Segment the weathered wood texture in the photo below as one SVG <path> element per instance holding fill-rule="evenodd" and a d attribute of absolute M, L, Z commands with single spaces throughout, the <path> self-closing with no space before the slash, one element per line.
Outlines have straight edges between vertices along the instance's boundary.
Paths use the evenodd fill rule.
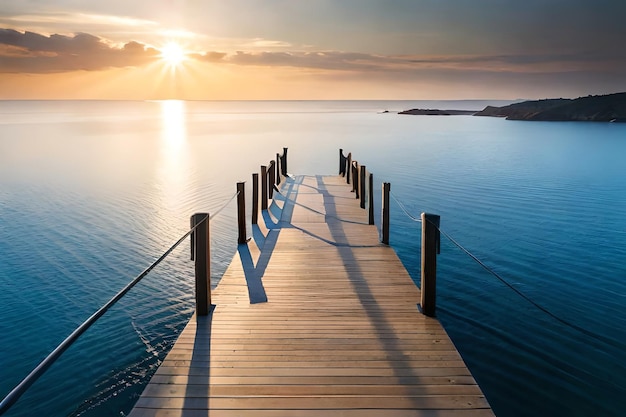
<path fill-rule="evenodd" d="M 213 295 L 214 311 L 209 317 L 193 317 L 139 399 L 130 416 L 244 416 L 267 417 L 307 416 L 377 417 L 422 416 L 494 416 L 488 403 L 440 323 L 418 312 L 419 291 L 392 249 L 380 243 L 376 227 L 368 225 L 368 212 L 361 209 L 343 178 L 306 176 L 286 179 L 270 210 L 264 212 L 255 239 L 241 246 Z"/>

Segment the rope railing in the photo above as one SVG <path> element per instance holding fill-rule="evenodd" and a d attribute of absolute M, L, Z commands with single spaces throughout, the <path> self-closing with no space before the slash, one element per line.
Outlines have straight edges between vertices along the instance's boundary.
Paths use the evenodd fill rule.
<path fill-rule="evenodd" d="M 420 223 L 422 222 L 421 218 L 417 218 L 410 214 L 409 212 L 401 201 L 396 197 L 394 193 L 390 191 L 390 194 L 393 199 L 408 218 L 415 222 L 419 222 Z"/>
<path fill-rule="evenodd" d="M 203 224 L 217 216 L 240 192 L 236 192 L 233 196 L 228 199 L 213 215 L 205 215 L 156 260 L 130 282 L 106 303 L 80 325 L 68 336 L 49 354 L 12 390 L 8 393 L 0 403 L 0 416 L 9 410 L 18 400 L 56 361 L 74 342 L 115 304 L 145 277 L 183 242 L 187 237 L 192 236 L 195 230 Z"/>
<path fill-rule="evenodd" d="M 423 314 L 430 316 L 435 316 L 436 272 L 436 255 L 440 253 L 440 236 L 442 235 L 456 247 L 518 296 L 555 321 L 583 335 L 618 349 L 624 349 L 624 345 L 619 342 L 604 336 L 561 317 L 535 301 L 508 281 L 451 236 L 440 227 L 440 216 L 423 212 L 420 217 L 414 216 L 397 196 L 391 192 L 391 183 L 383 183 L 381 242 L 389 245 L 389 199 L 392 198 L 407 218 L 416 223 L 421 223 L 422 232 L 421 247 L 421 303 L 419 307 Z M 340 149 L 340 169 L 339 174 L 349 178 L 351 172 L 353 179 L 346 181 L 353 186 L 352 190 L 356 193 L 358 199 L 363 191 L 360 166 L 357 162 L 351 160 L 351 154 L 345 157 Z M 623 388 L 611 381 L 604 380 L 608 384 Z"/>
<path fill-rule="evenodd" d="M 478 265 L 527 302 L 545 314 L 563 325 L 595 339 L 617 348 L 623 349 L 624 346 L 610 339 L 569 321 L 557 315 L 532 299 L 517 288 L 497 272 L 460 243 L 433 221 L 426 217 L 425 221 L 410 214 L 402 202 L 391 192 L 391 195 L 402 211 L 410 220 L 431 226 L 437 229 L 437 231 L 452 243 L 456 247 L 478 264 Z"/>

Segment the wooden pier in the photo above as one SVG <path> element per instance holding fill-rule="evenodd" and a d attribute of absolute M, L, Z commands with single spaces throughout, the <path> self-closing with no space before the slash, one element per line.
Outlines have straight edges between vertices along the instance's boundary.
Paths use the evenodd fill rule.
<path fill-rule="evenodd" d="M 213 311 L 208 315 L 193 317 L 135 405 L 130 417 L 159 416 L 265 417 L 310 416 L 372 417 L 391 416 L 493 416 L 492 410 L 450 339 L 438 321 L 419 312 L 420 293 L 392 248 L 380 243 L 377 227 L 369 225 L 367 211 L 360 208 L 354 193 L 343 177 L 321 176 L 300 176 L 283 180 L 268 209 L 261 211 L 257 225 L 252 225 L 252 240 L 241 245 L 212 296 Z"/>

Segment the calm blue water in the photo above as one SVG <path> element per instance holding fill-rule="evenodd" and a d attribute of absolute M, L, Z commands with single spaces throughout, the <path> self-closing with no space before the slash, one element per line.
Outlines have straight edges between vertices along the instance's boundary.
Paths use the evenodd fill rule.
<path fill-rule="evenodd" d="M 400 116 L 392 112 L 414 107 L 481 109 L 487 102 L 55 102 L 0 102 L 0 397 L 4 395 L 78 325 L 158 257 L 187 230 L 190 215 L 198 211 L 214 212 L 234 194 L 236 181 L 246 181 L 285 146 L 289 148 L 289 171 L 295 174 L 336 174 L 338 148 L 342 147 L 374 173 L 377 195 L 382 181 L 391 182 L 393 193 L 415 217 L 424 211 L 440 214 L 442 229 L 530 299 L 559 318 L 560 322 L 514 292 L 443 237 L 438 269 L 438 314 L 498 416 L 619 416 L 626 407 L 626 166 L 626 124 L 516 122 L 467 116 L 448 117 Z M 192 263 L 188 260 L 189 245 L 184 243 L 79 340 L 19 402 L 8 415 L 103 416 L 126 414 L 193 311 Z M 211 223 L 213 282 L 215 286 L 236 250 L 235 209 L 232 203 Z M 393 203 L 391 243 L 415 279 L 419 280 L 419 227 Z"/>

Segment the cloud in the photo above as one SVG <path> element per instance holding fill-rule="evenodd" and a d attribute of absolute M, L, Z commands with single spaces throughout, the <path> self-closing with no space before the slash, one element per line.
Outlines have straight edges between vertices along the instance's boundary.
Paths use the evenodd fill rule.
<path fill-rule="evenodd" d="M 134 41 L 128 42 L 121 47 L 116 47 L 93 35 L 85 33 L 78 33 L 71 36 L 56 34 L 47 36 L 27 31 L 23 33 L 12 29 L 0 29 L 0 72 L 9 73 L 42 73 L 61 72 L 79 70 L 100 70 L 105 68 L 135 66 L 142 65 L 152 61 L 158 57 L 159 52 L 155 49 Z"/>
<path fill-rule="evenodd" d="M 201 61 L 212 62 L 220 62 L 227 54 L 223 52 L 211 51 L 208 52 L 191 54 L 187 57 Z"/>
<path fill-rule="evenodd" d="M 499 73 L 546 73 L 585 72 L 596 73 L 626 71 L 626 54 L 606 56 L 593 52 L 585 54 L 559 54 L 555 55 L 539 54 L 476 55 L 383 55 L 335 51 L 268 51 L 260 52 L 238 51 L 232 54 L 212 52 L 196 56 L 200 59 L 217 63 L 246 66 L 275 67 L 287 67 L 318 70 L 368 73 L 379 72 L 390 72 L 411 74 L 426 70 L 457 71 L 461 72 L 476 71 Z"/>
<path fill-rule="evenodd" d="M 518 84 L 523 80 L 534 85 L 548 85 L 551 79 L 557 85 L 569 80 L 574 87 L 583 82 L 588 85 L 610 82 L 620 90 L 624 89 L 623 75 L 626 71 L 626 51 L 614 50 L 608 52 L 601 50 L 590 50 L 586 52 L 534 53 L 484 54 L 381 54 L 328 50 L 314 50 L 310 46 L 299 50 L 288 44 L 269 42 L 266 50 L 248 49 L 239 45 L 238 50 L 224 47 L 225 51 L 211 50 L 187 54 L 189 58 L 203 64 L 229 66 L 235 71 L 237 67 L 258 68 L 265 70 L 290 69 L 292 76 L 298 73 L 307 77 L 315 76 L 320 80 L 356 80 L 379 83 L 422 83 L 426 80 L 453 80 L 460 84 L 476 83 L 487 85 L 500 81 Z M 79 33 L 72 35 L 55 34 L 48 36 L 33 32 L 22 32 L 11 29 L 0 29 L 0 73 L 55 73 L 81 70 L 92 71 L 115 67 L 141 66 L 159 60 L 159 51 L 142 42 L 132 41 L 121 44 L 114 44 L 93 34 Z"/>
<path fill-rule="evenodd" d="M 103 14 L 83 13 L 53 12 L 41 12 L 37 14 L 32 13 L 9 16 L 0 16 L 0 21 L 7 23 L 32 26 L 40 24 L 53 25 L 63 25 L 63 27 L 81 25 L 88 25 L 92 27 L 95 25 L 102 26 L 125 27 L 155 27 L 157 23 L 149 20 Z"/>
<path fill-rule="evenodd" d="M 324 70 L 341 71 L 373 71 L 387 68 L 395 59 L 391 57 L 387 57 L 369 54 L 332 51 L 292 52 L 287 51 L 279 52 L 252 52 L 238 51 L 234 54 L 228 55 L 223 58 L 221 62 L 237 65 L 266 66 L 273 67 L 289 67 Z"/>

